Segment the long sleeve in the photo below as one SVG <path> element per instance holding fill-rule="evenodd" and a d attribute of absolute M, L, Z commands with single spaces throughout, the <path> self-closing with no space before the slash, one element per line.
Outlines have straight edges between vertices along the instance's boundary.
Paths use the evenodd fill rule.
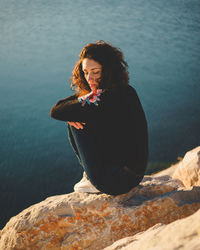
<path fill-rule="evenodd" d="M 76 95 L 75 95 L 68 97 L 59 101 L 54 105 L 50 111 L 50 116 L 55 119 L 63 121 L 67 121 L 82 122 L 88 121 L 90 119 L 94 119 L 97 114 L 101 111 L 101 105 L 97 106 L 94 104 L 86 105 L 83 107 L 79 101 Z"/>

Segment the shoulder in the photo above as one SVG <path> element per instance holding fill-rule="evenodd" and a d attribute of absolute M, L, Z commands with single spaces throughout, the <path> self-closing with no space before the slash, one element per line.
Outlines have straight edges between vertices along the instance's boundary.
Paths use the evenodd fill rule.
<path fill-rule="evenodd" d="M 137 93 L 135 89 L 135 88 L 130 85 L 125 85 L 127 86 L 122 86 L 115 88 L 114 88 L 110 90 L 104 90 L 106 91 L 102 94 L 103 100 L 105 97 L 105 100 L 116 100 L 116 99 L 120 100 L 133 99 L 137 99 L 138 97 Z"/>
<path fill-rule="evenodd" d="M 137 93 L 135 89 L 135 88 L 130 85 L 128 85 L 120 87 L 115 90 L 114 91 L 115 95 L 124 100 L 125 98 L 125 100 L 128 99 L 137 99 L 138 97 Z"/>
<path fill-rule="evenodd" d="M 122 86 L 109 90 L 105 90 L 100 99 L 101 99 L 102 103 L 111 105 L 111 106 L 115 105 L 125 106 L 122 104 L 126 104 L 132 102 L 132 103 L 137 101 L 138 99 L 138 97 L 135 88 L 130 85 L 126 85 L 128 86 Z"/>
<path fill-rule="evenodd" d="M 124 97 L 128 99 L 131 99 L 133 101 L 140 102 L 140 99 L 137 92 L 135 88 L 130 85 L 129 85 L 125 87 L 124 92 Z"/>
<path fill-rule="evenodd" d="M 115 95 L 127 93 L 136 93 L 136 92 L 135 88 L 130 85 L 127 85 L 123 86 L 119 86 L 114 88 L 110 90 L 105 90 L 105 94 Z"/>
<path fill-rule="evenodd" d="M 136 95 L 137 93 L 135 89 L 135 88 L 130 85 L 128 85 L 123 88 L 123 93 L 129 95 Z"/>
<path fill-rule="evenodd" d="M 132 107 L 134 109 L 141 108 L 141 102 L 139 97 L 135 88 L 130 85 L 128 85 L 124 87 L 122 91 L 122 98 L 125 104 L 126 105 L 130 108 Z"/>

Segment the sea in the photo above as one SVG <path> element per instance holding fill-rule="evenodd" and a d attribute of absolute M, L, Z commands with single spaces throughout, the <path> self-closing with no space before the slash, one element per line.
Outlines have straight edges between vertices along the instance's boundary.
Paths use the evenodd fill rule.
<path fill-rule="evenodd" d="M 0 228 L 4 227 L 11 217 L 16 215 L 24 209 L 51 196 L 73 192 L 73 185 L 80 180 L 83 171 L 69 143 L 66 123 L 50 118 L 49 113 L 51 108 L 58 100 L 73 94 L 69 81 L 72 71 L 82 47 L 89 43 L 103 40 L 121 49 L 129 66 L 130 85 L 136 89 L 145 112 L 148 124 L 149 138 L 149 158 L 147 170 L 147 174 L 163 169 L 180 160 L 186 152 L 200 145 L 200 0 L 194 0 L 98 0 L 0 0 Z"/>

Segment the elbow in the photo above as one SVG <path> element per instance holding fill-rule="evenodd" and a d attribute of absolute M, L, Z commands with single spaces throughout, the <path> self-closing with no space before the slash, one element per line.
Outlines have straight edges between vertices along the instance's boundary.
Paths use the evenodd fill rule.
<path fill-rule="evenodd" d="M 68 121 L 67 117 L 66 119 L 66 114 L 63 113 L 63 111 L 54 106 L 53 105 L 52 109 L 51 109 L 49 114 L 51 115 L 49 116 L 57 120 L 64 121 Z"/>
<path fill-rule="evenodd" d="M 50 117 L 55 118 L 53 119 L 58 119 L 58 111 L 57 113 L 55 107 L 53 107 L 50 111 Z"/>

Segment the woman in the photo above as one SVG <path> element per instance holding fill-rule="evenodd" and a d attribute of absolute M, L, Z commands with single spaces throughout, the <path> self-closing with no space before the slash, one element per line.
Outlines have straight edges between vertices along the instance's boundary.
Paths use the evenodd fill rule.
<path fill-rule="evenodd" d="M 139 184 L 144 175 L 147 163 L 148 153 L 148 141 L 147 124 L 144 112 L 136 92 L 129 84 L 129 79 L 127 70 L 128 66 L 124 59 L 123 53 L 117 48 L 103 41 L 98 41 L 94 43 L 87 44 L 82 50 L 79 56 L 79 60 L 73 70 L 71 80 L 71 86 L 75 88 L 75 94 L 59 101 L 54 105 L 50 112 L 51 117 L 59 120 L 68 122 L 68 128 L 69 138 L 73 148 L 86 174 L 81 181 L 74 186 L 74 191 L 81 192 L 96 193 L 101 192 L 113 195 L 123 194 Z"/>

